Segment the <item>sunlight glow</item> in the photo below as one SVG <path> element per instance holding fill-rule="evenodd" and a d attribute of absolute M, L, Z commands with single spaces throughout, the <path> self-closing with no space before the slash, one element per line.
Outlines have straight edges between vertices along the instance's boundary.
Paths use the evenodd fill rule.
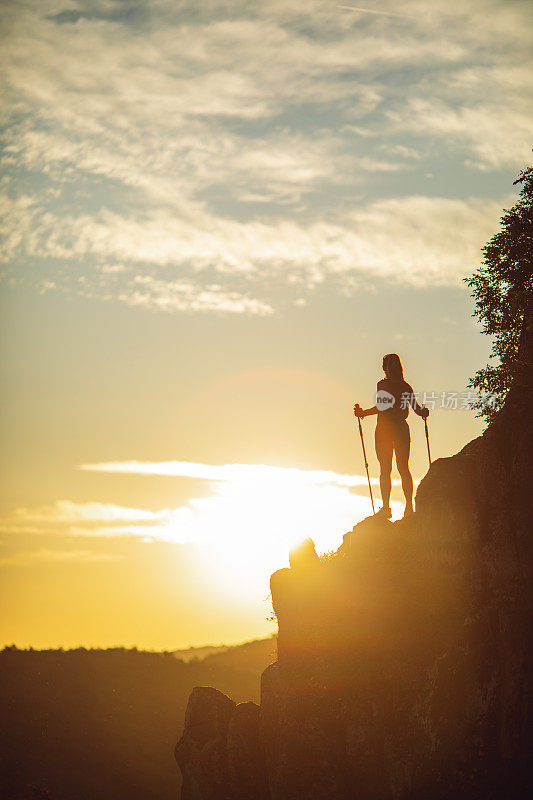
<path fill-rule="evenodd" d="M 269 592 L 269 577 L 275 570 L 288 566 L 289 551 L 307 537 L 312 538 L 319 554 L 338 549 L 344 534 L 358 522 L 372 513 L 366 476 L 341 474 L 328 470 L 305 470 L 256 464 L 236 464 L 214 465 L 189 462 L 141 462 L 134 461 L 82 465 L 81 469 L 101 472 L 182 477 L 209 481 L 209 496 L 191 497 L 183 505 L 155 510 L 125 507 L 109 503 L 93 502 L 77 503 L 67 500 L 35 508 L 16 508 L 10 517 L 0 521 L 0 530 L 20 534 L 45 532 L 62 536 L 115 538 L 130 537 L 147 542 L 162 542 L 193 545 L 198 567 L 198 579 L 214 592 L 232 596 L 239 602 L 256 603 L 265 599 Z M 392 501 L 393 518 L 401 516 L 402 504 Z M 376 510 L 379 506 L 379 490 L 374 490 Z"/>
<path fill-rule="evenodd" d="M 319 554 L 333 550 L 341 544 L 343 535 L 362 519 L 372 513 L 368 494 L 356 494 L 351 489 L 366 486 L 366 476 L 340 474 L 326 470 L 302 470 L 254 464 L 229 464 L 219 466 L 185 462 L 162 462 L 158 463 L 121 462 L 104 464 L 82 465 L 82 469 L 109 472 L 190 477 L 212 481 L 212 496 L 193 498 L 185 506 L 167 511 L 157 524 L 149 526 L 128 526 L 122 533 L 136 531 L 150 539 L 196 543 L 202 551 L 202 569 L 209 572 L 210 582 L 239 597 L 254 599 L 268 595 L 269 578 L 272 572 L 288 565 L 288 552 L 306 537 L 312 537 Z M 395 518 L 401 515 L 400 503 L 392 503 Z M 112 528 L 105 528 L 105 534 L 112 533 Z"/>
<path fill-rule="evenodd" d="M 192 500 L 194 538 L 204 550 L 206 563 L 213 578 L 222 584 L 226 590 L 239 595 L 268 594 L 269 575 L 277 569 L 288 566 L 288 552 L 309 535 L 314 541 L 320 553 L 336 549 L 342 541 L 342 535 L 370 511 L 369 499 L 349 493 L 348 489 L 329 485 L 311 486 L 303 482 L 271 479 L 260 483 L 248 480 L 234 481 L 214 486 L 215 496 Z"/>

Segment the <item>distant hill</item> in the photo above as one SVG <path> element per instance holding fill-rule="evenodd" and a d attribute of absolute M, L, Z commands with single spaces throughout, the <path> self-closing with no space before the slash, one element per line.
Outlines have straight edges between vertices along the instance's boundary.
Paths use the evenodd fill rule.
<path fill-rule="evenodd" d="M 270 638 L 253 640 L 236 645 L 209 645 L 198 647 L 190 647 L 186 649 L 171 651 L 174 657 L 187 663 L 194 660 L 200 661 L 215 656 L 227 654 L 226 658 L 217 658 L 214 665 L 231 665 L 238 669 L 246 662 L 249 668 L 253 669 L 254 663 L 259 669 L 266 658 L 269 663 L 275 659 L 276 643 L 276 636 Z"/>
<path fill-rule="evenodd" d="M 0 800 L 25 800 L 48 797 L 54 800 L 174 800 L 178 797 L 180 777 L 173 758 L 173 748 L 182 727 L 187 698 L 194 686 L 216 684 L 237 702 L 251 698 L 259 699 L 259 681 L 262 670 L 275 660 L 276 640 L 271 638 L 228 647 L 193 648 L 172 653 L 153 653 L 125 649 L 56 651 L 29 651 L 7 648 L 0 653 Z"/>
<path fill-rule="evenodd" d="M 228 645 L 220 645 L 216 646 L 208 645 L 207 646 L 197 647 L 191 647 L 181 650 L 171 651 L 174 657 L 187 663 L 195 659 L 198 660 L 202 660 L 209 656 L 228 651 Z"/>

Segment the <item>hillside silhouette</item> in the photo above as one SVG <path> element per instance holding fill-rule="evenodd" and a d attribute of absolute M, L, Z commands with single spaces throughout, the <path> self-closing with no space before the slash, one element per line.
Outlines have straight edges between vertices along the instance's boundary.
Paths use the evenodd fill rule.
<path fill-rule="evenodd" d="M 514 380 L 503 406 L 484 433 L 453 457 L 436 460 L 417 490 L 416 513 L 396 523 L 372 516 L 347 533 L 339 550 L 327 558 L 318 558 L 311 541 L 291 555 L 290 568 L 277 571 L 271 578 L 272 599 L 279 626 L 277 661 L 263 672 L 260 703 L 236 703 L 215 688 L 195 687 L 188 704 L 184 731 L 175 748 L 176 759 L 184 775 L 182 800 L 429 800 L 525 800 L 533 795 L 533 706 L 532 702 L 533 670 L 533 535 L 533 316 L 531 307 L 524 320 Z"/>
<path fill-rule="evenodd" d="M 3 800 L 36 800 L 48 797 L 52 800 L 151 800 L 176 800 L 181 778 L 171 754 L 182 724 L 187 698 L 194 686 L 215 683 L 237 700 L 258 699 L 260 673 L 275 657 L 275 640 L 265 639 L 225 648 L 202 659 L 179 660 L 173 653 L 153 653 L 126 649 L 49 651 L 21 650 L 11 647 L 0 652 L 0 796 Z"/>

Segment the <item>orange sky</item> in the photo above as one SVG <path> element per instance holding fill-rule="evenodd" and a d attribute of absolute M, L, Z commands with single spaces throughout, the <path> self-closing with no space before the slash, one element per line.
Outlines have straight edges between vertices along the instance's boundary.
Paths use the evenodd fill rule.
<path fill-rule="evenodd" d="M 2 412 L 0 559 L 0 643 L 40 647 L 135 645 L 158 650 L 239 641 L 271 633 L 268 574 L 287 563 L 288 547 L 310 533 L 322 552 L 337 546 L 344 532 L 371 510 L 352 404 L 372 405 L 383 354 L 398 351 L 420 402 L 436 398 L 430 421 L 433 458 L 451 456 L 482 429 L 463 402 L 469 379 L 486 361 L 490 344 L 471 317 L 473 307 L 462 279 L 479 264 L 480 249 L 497 229 L 501 210 L 514 202 L 513 180 L 530 155 L 530 3 L 471 0 L 457 8 L 438 0 L 422 14 L 416 1 L 354 11 L 315 0 L 236 3 L 79 4 L 64 9 L 49 0 L 3 3 L 4 143 L 0 192 Z M 428 467 L 422 424 L 411 416 L 413 475 L 420 480 Z M 378 495 L 372 419 L 364 421 L 370 469 Z M 393 490 L 395 517 L 403 512 L 398 485 Z M 441 399 L 456 395 L 458 408 L 445 408 Z M 137 462 L 136 472 L 116 465 Z"/>
<path fill-rule="evenodd" d="M 95 306 L 86 300 L 13 294 L 3 322 L 9 328 L 7 413 L 2 545 L 2 641 L 22 646 L 131 645 L 159 649 L 242 640 L 271 632 L 268 580 L 271 570 L 286 565 L 290 543 L 311 532 L 322 552 L 337 546 L 343 533 L 371 510 L 364 478 L 360 478 L 364 468 L 351 407 L 356 400 L 370 406 L 388 332 L 360 350 L 363 324 L 352 321 L 353 300 L 340 302 L 333 326 L 330 316 L 320 328 L 312 310 L 299 311 L 300 321 L 269 320 L 269 330 L 251 320 L 203 319 L 203 340 L 183 336 L 184 328 L 198 326 L 197 320 L 153 316 L 140 309 L 122 312 L 105 305 Z M 417 390 L 461 387 L 483 355 L 484 340 L 474 332 L 464 299 L 461 322 L 441 344 L 442 328 L 418 341 L 407 338 L 401 350 L 408 378 Z M 434 457 L 451 454 L 480 430 L 470 411 L 435 409 L 430 421 Z M 425 473 L 427 459 L 421 420 L 411 417 L 413 473 L 418 477 Z M 373 420 L 364 421 L 372 478 L 379 476 L 373 449 Z M 105 464 L 139 461 L 138 474 L 116 471 Z M 29 327 L 30 309 L 39 309 L 41 325 Z M 160 461 L 176 463 L 173 476 L 164 474 Z M 94 318 L 99 320 L 97 338 L 109 342 L 104 349 L 95 342 Z M 420 351 L 427 349 L 440 355 L 426 363 Z M 423 314 L 411 317 L 411 332 L 422 321 Z M 295 471 L 259 470 L 261 464 Z M 450 358 L 451 350 L 462 353 L 462 363 Z M 99 469 L 80 469 L 90 464 L 105 465 Z M 9 361 L 9 351 L 25 355 Z M 70 322 L 69 336 L 65 336 L 65 316 Z M 469 333 L 460 349 L 461 331 Z M 396 486 L 392 499 L 402 499 Z M 155 348 L 151 359 L 147 341 Z"/>

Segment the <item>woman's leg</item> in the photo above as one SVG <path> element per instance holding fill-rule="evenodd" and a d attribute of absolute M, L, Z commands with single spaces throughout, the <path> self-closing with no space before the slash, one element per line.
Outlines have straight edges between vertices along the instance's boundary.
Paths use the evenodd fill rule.
<path fill-rule="evenodd" d="M 375 439 L 376 453 L 380 466 L 380 486 L 383 508 L 390 509 L 391 480 L 393 445 L 392 437 L 389 430 L 383 426 L 376 426 Z"/>
<path fill-rule="evenodd" d="M 409 467 L 410 443 L 410 431 L 407 422 L 398 426 L 397 437 L 396 435 L 394 445 L 396 460 L 396 464 L 401 477 L 402 487 L 405 498 L 406 506 L 406 510 L 412 510 L 413 482 Z"/>

